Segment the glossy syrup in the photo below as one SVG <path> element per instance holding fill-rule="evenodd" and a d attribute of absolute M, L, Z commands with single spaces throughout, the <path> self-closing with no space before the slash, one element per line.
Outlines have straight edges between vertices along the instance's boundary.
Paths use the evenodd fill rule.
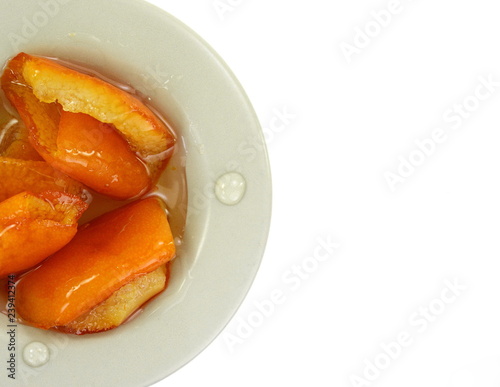
<path fill-rule="evenodd" d="M 125 201 L 115 200 L 90 190 L 92 201 L 88 209 L 78 223 L 82 225 L 103 214 L 123 206 L 135 200 L 151 196 L 156 196 L 164 202 L 172 233 L 178 252 L 182 244 L 184 236 L 188 205 L 186 173 L 186 150 L 183 138 L 180 132 L 171 126 L 168 120 L 154 108 L 148 98 L 142 95 L 130 86 L 86 67 L 56 58 L 48 58 L 65 66 L 90 75 L 95 76 L 133 95 L 154 112 L 157 116 L 171 131 L 175 136 L 177 141 L 172 155 L 165 169 L 159 179 L 155 187 L 140 197 Z M 12 117 L 14 113 L 9 105 L 0 101 L 0 150 L 3 136 L 16 118 Z M 1 291 L 0 296 L 1 305 L 7 305 L 7 292 Z M 127 322 L 141 313 L 143 308 L 141 308 L 128 317 Z M 1 280 L 0 288 L 7 288 L 7 280 Z M 23 273 L 19 273 L 18 281 L 22 280 Z M 2 308 L 2 313 L 6 314 L 6 309 Z M 183 258 L 177 255 L 175 260 Z M 18 321 L 22 322 L 18 315 Z M 168 283 L 171 278 L 167 278 Z M 182 275 L 187 273 L 178 273 Z M 28 271 L 36 269 L 32 268 Z"/>

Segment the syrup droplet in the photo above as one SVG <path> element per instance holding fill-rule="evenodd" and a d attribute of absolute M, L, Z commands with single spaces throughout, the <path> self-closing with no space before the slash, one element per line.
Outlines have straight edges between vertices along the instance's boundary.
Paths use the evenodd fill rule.
<path fill-rule="evenodd" d="M 39 367 L 45 364 L 49 361 L 50 357 L 50 352 L 48 347 L 44 344 L 40 342 L 32 342 L 25 346 L 23 353 L 23 359 L 26 364 L 32 367 Z"/>
<path fill-rule="evenodd" d="M 236 172 L 231 172 L 225 174 L 218 179 L 216 183 L 215 190 L 216 196 L 219 201 L 224 204 L 229 205 L 235 205 L 239 203 L 242 199 L 246 191 L 246 181 L 244 177 L 240 174 Z"/>

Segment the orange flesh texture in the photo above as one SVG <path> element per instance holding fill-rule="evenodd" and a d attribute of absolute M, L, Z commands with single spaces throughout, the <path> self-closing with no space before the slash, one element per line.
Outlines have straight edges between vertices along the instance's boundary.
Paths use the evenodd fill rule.
<path fill-rule="evenodd" d="M 98 189 L 100 193 L 119 198 L 126 198 L 138 196 L 150 187 L 151 182 L 147 168 L 130 149 L 126 141 L 111 125 L 102 123 L 91 116 L 81 113 L 72 113 L 62 111 L 60 119 L 57 140 L 57 151 L 50 163 L 55 167 L 90 187 Z"/>
<path fill-rule="evenodd" d="M 86 209 L 88 205 L 77 197 L 54 191 L 48 191 L 37 195 L 27 192 L 16 195 L 0 203 L 0 276 L 27 270 L 60 249 L 72 239 L 77 231 L 77 221 Z"/>
<path fill-rule="evenodd" d="M 49 190 L 65 192 L 79 197 L 85 201 L 90 201 L 90 195 L 85 189 L 83 185 L 51 167 L 48 163 L 40 161 L 33 161 L 13 159 L 13 158 L 0 157 L 0 202 L 6 199 L 22 192 L 27 191 L 34 193 L 40 193 Z"/>
<path fill-rule="evenodd" d="M 30 131 L 30 138 L 33 145 L 43 158 L 50 162 L 50 157 L 57 149 L 57 135 L 59 124 L 59 107 L 68 112 L 86 114 L 103 123 L 112 124 L 127 142 L 132 152 L 138 155 L 148 167 L 152 184 L 156 182 L 172 153 L 175 139 L 168 127 L 160 120 L 139 100 L 132 95 L 110 84 L 95 77 L 72 70 L 50 60 L 21 53 L 10 61 L 2 77 L 2 87 L 7 97 L 16 108 Z"/>
<path fill-rule="evenodd" d="M 165 289 L 167 282 L 167 265 L 162 265 L 157 269 L 149 273 L 136 278 L 113 293 L 110 297 L 87 313 L 84 314 L 64 327 L 57 328 L 59 330 L 68 333 L 80 334 L 95 333 L 111 329 L 120 325 L 147 301 Z"/>
<path fill-rule="evenodd" d="M 25 323 L 44 329 L 66 325 L 108 298 L 117 290 L 139 276 L 149 273 L 173 258 L 175 254 L 175 247 L 164 207 L 157 198 L 147 198 L 130 204 L 97 218 L 81 228 L 71 242 L 46 260 L 39 267 L 22 277 L 17 286 L 17 313 Z"/>

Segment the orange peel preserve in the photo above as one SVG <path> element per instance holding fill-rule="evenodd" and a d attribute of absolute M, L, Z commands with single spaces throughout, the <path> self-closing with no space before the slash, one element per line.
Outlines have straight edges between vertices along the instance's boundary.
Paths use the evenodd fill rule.
<path fill-rule="evenodd" d="M 163 207 L 157 198 L 147 198 L 120 208 L 95 219 L 81 228 L 71 242 L 47 259 L 41 266 L 22 277 L 17 286 L 17 312 L 26 323 L 45 329 L 65 326 L 103 302 L 116 291 L 136 278 L 154 271 L 174 257 L 175 247 Z"/>
<path fill-rule="evenodd" d="M 7 98 L 16 109 L 28 129 L 30 143 L 46 162 L 76 180 L 83 182 L 97 192 L 119 199 L 128 199 L 137 197 L 149 190 L 156 182 L 172 153 L 175 141 L 172 131 L 143 103 L 133 95 L 96 77 L 76 71 L 48 59 L 22 53 L 10 60 L 1 78 L 2 88 Z"/>
<path fill-rule="evenodd" d="M 112 329 L 124 323 L 147 302 L 167 288 L 170 272 L 169 265 L 176 256 L 175 237 L 170 225 L 169 213 L 178 214 L 178 210 L 170 208 L 155 193 L 158 182 L 176 148 L 176 137 L 171 127 L 136 96 L 90 72 L 82 71 L 56 60 L 20 53 L 7 62 L 0 79 L 0 83 L 7 105 L 0 107 L 0 281 L 16 282 L 16 305 L 18 322 L 40 328 L 75 334 L 96 333 Z M 109 205 L 102 209 L 102 202 Z M 178 219 L 173 228 L 178 228 Z"/>
<path fill-rule="evenodd" d="M 77 232 L 77 222 L 79 218 L 86 209 L 88 205 L 77 197 L 56 191 L 47 191 L 40 194 L 34 194 L 27 192 L 16 195 L 0 203 L 0 276 L 25 270 L 39 263 L 48 256 L 66 245 L 74 236 Z"/>

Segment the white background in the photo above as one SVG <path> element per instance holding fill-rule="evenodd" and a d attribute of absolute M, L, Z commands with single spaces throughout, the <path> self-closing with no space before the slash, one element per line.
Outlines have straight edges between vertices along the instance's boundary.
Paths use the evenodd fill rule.
<path fill-rule="evenodd" d="M 150 0 L 187 24 L 213 46 L 238 77 L 249 96 L 267 134 L 274 189 L 272 229 L 261 269 L 243 305 L 225 331 L 200 356 L 156 386 L 180 387 L 205 385 L 230 386 L 288 386 L 487 387 L 500 385 L 499 241 L 500 227 L 500 108 L 500 26 L 496 2 L 490 0 L 312 1 L 285 0 Z M 335 251 L 325 255 L 318 240 L 336 242 Z M 241 327 L 251 322 L 254 326 L 250 332 Z M 351 47 L 351 54 L 345 54 L 341 47 Z M 265 316 L 256 305 L 266 305 Z M 392 188 L 386 179 L 391 172 Z M 320 251 L 327 258 L 318 261 Z M 272 123 L 281 125 L 272 131 Z"/>

